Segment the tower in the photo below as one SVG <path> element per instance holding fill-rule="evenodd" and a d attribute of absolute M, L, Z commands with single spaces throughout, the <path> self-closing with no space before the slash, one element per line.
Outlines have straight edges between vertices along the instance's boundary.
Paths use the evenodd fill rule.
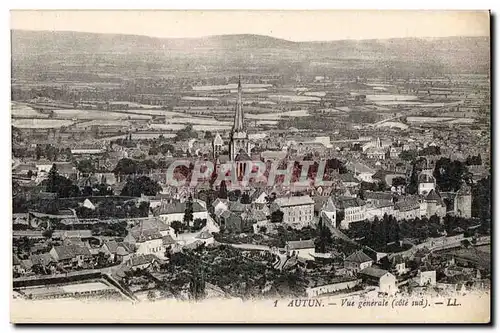
<path fill-rule="evenodd" d="M 245 128 L 244 121 L 244 116 L 242 106 L 242 94 L 241 77 L 238 82 L 238 94 L 233 127 L 231 131 L 230 137 L 229 148 L 230 160 L 235 161 L 237 156 L 241 153 L 248 155 L 249 149 L 249 142 L 248 135 Z"/>
<path fill-rule="evenodd" d="M 456 196 L 454 202 L 454 206 L 455 214 L 460 217 L 466 218 L 470 218 L 472 216 L 471 212 L 472 200 L 471 188 L 464 182 L 462 182 L 461 188 L 457 191 Z"/>
<path fill-rule="evenodd" d="M 216 159 L 218 158 L 222 151 L 222 149 L 224 142 L 219 133 L 217 132 L 214 138 L 212 143 L 213 145 L 213 158 Z"/>
<path fill-rule="evenodd" d="M 436 188 L 436 181 L 432 173 L 432 169 L 424 169 L 420 174 L 418 177 L 418 194 L 421 195 L 426 195 Z"/>

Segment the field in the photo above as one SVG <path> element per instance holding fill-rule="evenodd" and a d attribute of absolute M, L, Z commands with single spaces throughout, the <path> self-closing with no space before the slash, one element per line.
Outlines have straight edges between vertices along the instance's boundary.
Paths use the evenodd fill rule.
<path fill-rule="evenodd" d="M 59 128 L 59 127 L 72 125 L 74 122 L 70 120 L 47 119 L 12 119 L 12 126 L 20 128 Z"/>
<path fill-rule="evenodd" d="M 94 110 L 68 109 L 64 110 L 54 110 L 54 117 L 59 118 L 63 118 L 67 119 L 70 118 L 80 120 L 117 120 L 121 119 L 148 120 L 152 118 L 151 116 L 147 115 L 143 115 L 129 114 L 114 112 Z"/>

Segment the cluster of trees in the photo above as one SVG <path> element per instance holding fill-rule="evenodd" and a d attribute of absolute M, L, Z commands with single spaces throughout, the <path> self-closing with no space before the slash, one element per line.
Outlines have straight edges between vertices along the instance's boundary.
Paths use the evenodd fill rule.
<path fill-rule="evenodd" d="M 121 221 L 116 223 L 99 223 L 93 225 L 91 231 L 93 236 L 103 236 L 123 238 L 127 235 L 128 231 L 127 230 L 127 221 Z"/>
<path fill-rule="evenodd" d="M 35 149 L 35 160 L 39 160 L 43 157 L 49 160 L 50 161 L 56 161 L 62 159 L 60 158 L 67 159 L 71 159 L 72 155 L 71 150 L 70 148 L 62 148 L 60 149 L 49 144 L 45 145 L 37 145 Z"/>
<path fill-rule="evenodd" d="M 81 195 L 79 187 L 75 185 L 72 181 L 67 178 L 63 176 L 59 175 L 55 163 L 50 170 L 47 179 L 40 184 L 45 187 L 46 191 L 52 193 L 57 193 L 59 197 L 76 197 Z"/>
<path fill-rule="evenodd" d="M 153 156 L 155 156 L 159 154 L 166 155 L 169 151 L 172 155 L 175 154 L 175 150 L 176 151 L 174 146 L 170 144 L 166 144 L 166 143 L 159 146 L 158 146 L 155 144 L 153 144 L 150 148 L 148 152 L 148 155 Z"/>
<path fill-rule="evenodd" d="M 444 230 L 438 217 L 434 215 L 429 220 L 425 217 L 421 219 L 417 218 L 412 220 L 405 220 L 399 221 L 391 215 L 385 214 L 381 220 L 377 217 L 371 222 L 367 221 L 356 223 L 352 223 L 348 231 L 348 235 L 352 238 L 360 239 L 360 243 L 376 250 L 384 250 L 388 243 L 397 242 L 406 238 L 411 238 L 423 240 L 429 237 L 439 237 Z"/>
<path fill-rule="evenodd" d="M 482 161 L 481 156 L 479 153 L 477 156 L 468 156 L 466 160 L 465 164 L 469 166 L 470 165 L 482 165 Z"/>
<path fill-rule="evenodd" d="M 121 138 L 111 141 L 110 145 L 112 146 L 116 144 L 117 145 L 128 148 L 133 148 L 137 146 L 136 141 L 135 143 L 132 139 L 132 135 L 130 132 L 125 138 Z"/>
<path fill-rule="evenodd" d="M 193 130 L 193 126 L 190 124 L 189 123 L 186 127 L 177 131 L 176 134 L 175 140 L 177 141 L 181 141 L 186 140 L 193 138 L 198 138 L 198 136 L 197 132 Z"/>
<path fill-rule="evenodd" d="M 464 181 L 470 184 L 471 180 L 471 174 L 469 173 L 465 163 L 455 160 L 451 160 L 448 158 L 440 158 L 436 163 L 435 168 L 433 174 L 436 179 L 437 186 L 440 191 L 457 191 L 462 185 Z"/>
<path fill-rule="evenodd" d="M 147 217 L 149 212 L 149 203 L 144 201 L 137 206 L 134 201 L 127 201 L 123 203 L 119 203 L 111 198 L 107 198 L 102 201 L 97 206 L 95 210 L 91 209 L 81 206 L 75 209 L 76 213 L 79 218 L 99 218 L 103 219 L 112 218 L 130 218 Z"/>
<path fill-rule="evenodd" d="M 488 229 L 491 222 L 492 210 L 491 196 L 492 198 L 491 188 L 492 190 L 491 176 L 487 177 L 482 179 L 472 186 L 472 205 L 471 210 L 472 216 L 479 218 L 483 223 L 483 224 L 487 224 Z"/>
<path fill-rule="evenodd" d="M 127 181 L 121 192 L 121 196 L 139 197 L 142 195 L 150 196 L 154 196 L 163 189 L 161 187 L 157 182 L 152 180 L 146 176 L 142 176 L 134 178 L 130 177 Z"/>
<path fill-rule="evenodd" d="M 164 169 L 168 168 L 168 164 L 164 161 L 160 161 L 156 162 L 148 159 L 139 161 L 127 158 L 124 158 L 119 160 L 113 172 L 118 175 L 144 174 L 147 174 L 154 170 L 160 169 Z"/>

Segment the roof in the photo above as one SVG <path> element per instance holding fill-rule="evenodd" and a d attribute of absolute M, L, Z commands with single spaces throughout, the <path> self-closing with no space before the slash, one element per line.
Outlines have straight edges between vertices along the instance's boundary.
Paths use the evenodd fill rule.
<path fill-rule="evenodd" d="M 356 252 L 347 257 L 345 260 L 346 261 L 358 263 L 362 263 L 370 261 L 372 261 L 372 259 L 362 251 L 360 250 Z"/>
<path fill-rule="evenodd" d="M 359 198 L 347 197 L 337 197 L 333 200 L 335 200 L 335 206 L 339 208 L 340 209 L 344 209 L 354 207 L 359 207 L 365 205 L 365 202 Z"/>
<path fill-rule="evenodd" d="M 393 198 L 393 196 L 391 192 L 378 192 L 366 191 L 365 190 L 364 195 L 365 200 L 392 200 Z"/>
<path fill-rule="evenodd" d="M 109 251 L 110 252 L 115 254 L 118 248 L 119 243 L 113 240 L 112 240 L 104 243 L 104 247 L 105 245 Z"/>
<path fill-rule="evenodd" d="M 441 199 L 440 195 L 433 189 L 427 194 L 427 195 L 425 199 L 428 201 L 440 201 Z"/>
<path fill-rule="evenodd" d="M 371 266 L 364 269 L 359 272 L 361 274 L 377 278 L 379 278 L 383 276 L 389 272 L 386 270 L 385 270 Z"/>
<path fill-rule="evenodd" d="M 310 239 L 310 240 L 289 241 L 286 242 L 287 247 L 288 245 L 289 250 L 293 250 L 304 249 L 313 248 L 315 247 L 314 240 Z"/>
<path fill-rule="evenodd" d="M 169 235 L 167 235 L 162 238 L 163 245 L 171 245 L 176 243 L 176 241 Z"/>
<path fill-rule="evenodd" d="M 420 204 L 417 197 L 405 197 L 405 199 L 397 202 L 395 204 L 395 209 L 401 211 L 408 211 L 416 209 L 420 209 Z"/>
<path fill-rule="evenodd" d="M 77 245 L 65 245 L 61 246 L 56 246 L 53 248 L 56 252 L 59 260 L 63 260 L 72 259 L 79 255 L 87 256 L 91 256 L 91 254 L 88 248 L 79 246 Z"/>
<path fill-rule="evenodd" d="M 429 170 L 425 170 L 421 172 L 418 177 L 418 182 L 421 183 L 435 183 L 436 180 L 435 179 Z"/>
<path fill-rule="evenodd" d="M 359 180 L 355 179 L 352 173 L 346 173 L 344 174 L 340 174 L 339 176 L 342 182 L 347 183 L 359 183 Z"/>
<path fill-rule="evenodd" d="M 220 204 L 222 204 L 226 206 L 228 205 L 228 199 L 224 199 L 218 198 L 212 202 L 212 206 L 215 207 Z"/>
<path fill-rule="evenodd" d="M 137 242 L 143 242 L 151 240 L 160 239 L 164 238 L 163 237 L 163 236 L 159 230 L 155 229 L 140 229 L 140 227 L 134 227 L 136 228 L 130 230 L 129 233 Z"/>
<path fill-rule="evenodd" d="M 281 207 L 297 206 L 304 205 L 314 205 L 314 201 L 312 199 L 309 195 L 304 195 L 306 196 L 298 196 L 284 197 L 278 198 L 274 201 Z"/>
<path fill-rule="evenodd" d="M 196 237 L 198 239 L 208 239 L 213 237 L 211 233 L 207 230 L 203 230 L 203 231 L 199 233 Z"/>
<path fill-rule="evenodd" d="M 366 173 L 375 174 L 375 171 L 369 167 L 361 163 L 357 162 L 350 162 L 346 164 L 346 168 L 356 173 L 356 174 L 361 173 Z"/>
<path fill-rule="evenodd" d="M 155 261 L 159 261 L 159 258 L 156 256 L 152 254 L 146 254 L 144 255 L 140 255 L 132 257 L 128 262 L 128 265 L 133 267 L 134 266 L 138 266 L 146 264 L 150 264 L 154 262 Z"/>
<path fill-rule="evenodd" d="M 52 262 L 55 262 L 54 258 L 48 253 L 42 253 L 44 254 L 35 255 L 31 255 L 30 258 L 32 265 L 37 265 L 46 266 Z"/>
<path fill-rule="evenodd" d="M 240 151 L 235 157 L 235 161 L 251 161 L 251 157 L 245 152 L 244 151 Z"/>
<path fill-rule="evenodd" d="M 229 210 L 233 212 L 242 212 L 246 210 L 247 205 L 240 203 L 242 202 L 236 201 L 229 201 Z"/>
<path fill-rule="evenodd" d="M 159 206 L 154 208 L 152 212 L 156 215 L 160 215 L 177 214 L 184 213 L 186 208 L 186 202 L 176 202 L 174 203 L 163 203 Z M 192 201 L 193 213 L 201 212 L 205 212 L 207 210 L 200 203 L 196 201 Z"/>

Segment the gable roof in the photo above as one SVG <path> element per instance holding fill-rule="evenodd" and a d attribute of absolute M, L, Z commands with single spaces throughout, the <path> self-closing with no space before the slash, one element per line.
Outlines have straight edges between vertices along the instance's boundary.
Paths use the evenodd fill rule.
<path fill-rule="evenodd" d="M 177 214 L 184 213 L 186 208 L 186 202 L 176 202 L 174 203 L 164 203 L 157 207 L 153 208 L 153 213 L 156 215 L 160 215 Z M 206 208 L 202 206 L 199 202 L 193 200 L 192 204 L 193 212 L 194 213 L 201 212 L 205 212 Z"/>
<path fill-rule="evenodd" d="M 32 265 L 37 265 L 46 266 L 51 263 L 55 262 L 54 258 L 48 253 L 42 253 L 44 254 L 35 255 L 31 255 L 29 259 L 31 261 Z"/>
<path fill-rule="evenodd" d="M 377 278 L 379 278 L 383 276 L 388 273 L 388 271 L 375 267 L 371 266 L 364 269 L 359 272 L 361 274 Z"/>
<path fill-rule="evenodd" d="M 167 235 L 162 238 L 163 245 L 171 245 L 176 244 L 176 241 L 169 235 Z"/>
<path fill-rule="evenodd" d="M 361 263 L 372 261 L 372 259 L 361 250 L 360 250 L 356 252 L 347 257 L 345 260 L 346 261 L 362 264 Z"/>
<path fill-rule="evenodd" d="M 72 259 L 79 255 L 87 256 L 91 256 L 90 250 L 88 248 L 79 246 L 77 245 L 65 245 L 61 246 L 56 246 L 53 248 L 57 254 L 59 260 L 63 260 Z"/>
<path fill-rule="evenodd" d="M 298 206 L 303 205 L 314 205 L 315 202 L 312 199 L 309 195 L 306 195 L 302 196 L 298 196 L 284 197 L 278 198 L 274 201 L 280 207 Z"/>
<path fill-rule="evenodd" d="M 152 254 L 147 254 L 143 255 L 140 255 L 132 257 L 127 263 L 128 263 L 128 266 L 132 266 L 132 267 L 146 264 L 150 264 L 154 262 L 155 261 L 159 261 L 159 258 L 156 256 Z"/>

